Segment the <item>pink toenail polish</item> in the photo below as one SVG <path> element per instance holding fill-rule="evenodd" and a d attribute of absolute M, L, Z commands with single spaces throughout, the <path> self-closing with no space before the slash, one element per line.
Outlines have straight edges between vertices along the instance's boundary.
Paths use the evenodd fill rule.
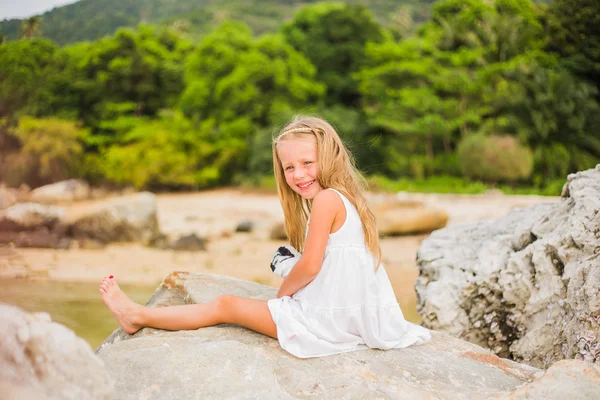
<path fill-rule="evenodd" d="M 109 279 L 112 279 L 113 277 L 113 275 L 111 275 L 110 274 Z"/>

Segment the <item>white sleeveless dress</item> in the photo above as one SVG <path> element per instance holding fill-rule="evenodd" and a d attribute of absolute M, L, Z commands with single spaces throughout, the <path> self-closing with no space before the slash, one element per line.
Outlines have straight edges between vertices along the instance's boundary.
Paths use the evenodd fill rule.
<path fill-rule="evenodd" d="M 402 348 L 427 341 L 431 336 L 429 330 L 405 320 L 383 265 L 374 271 L 375 259 L 365 245 L 362 224 L 356 209 L 346 197 L 333 189 L 328 189 L 340 194 L 346 209 L 346 220 L 339 230 L 329 235 L 322 267 L 315 279 L 292 296 L 268 300 L 268 306 L 277 328 L 278 339 L 282 348 L 297 357 L 306 358 L 323 356 L 369 348 L 387 349 Z"/>

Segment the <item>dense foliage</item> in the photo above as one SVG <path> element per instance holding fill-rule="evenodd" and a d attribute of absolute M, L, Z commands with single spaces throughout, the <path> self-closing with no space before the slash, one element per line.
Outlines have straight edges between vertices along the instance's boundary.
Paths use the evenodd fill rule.
<path fill-rule="evenodd" d="M 234 0 L 228 1 L 210 0 L 80 0 L 71 4 L 53 9 L 42 15 L 43 27 L 40 34 L 62 45 L 75 42 L 95 40 L 104 36 L 114 34 L 117 29 L 123 27 L 134 27 L 141 23 L 146 23 L 166 25 L 196 37 L 209 33 L 228 20 L 243 22 L 252 28 L 253 32 L 260 34 L 277 31 L 285 21 L 291 20 L 298 9 L 317 0 Z M 394 0 L 341 0 L 340 3 L 366 6 L 376 17 L 379 22 L 398 31 L 404 31 L 414 24 L 427 18 L 432 0 L 409 0 L 401 2 Z M 12 19 L 0 22 L 0 32 L 6 35 L 9 40 L 16 40 L 22 33 L 23 28 L 32 24 L 23 24 L 29 20 Z"/>
<path fill-rule="evenodd" d="M 154 1 L 144 2 L 149 9 L 183 13 L 203 27 L 201 39 L 175 20 L 158 26 L 145 24 L 119 30 L 98 40 L 63 46 L 37 36 L 58 28 L 47 19 L 30 18 L 20 26 L 21 38 L 0 43 L 0 179 L 10 184 L 28 183 L 33 186 L 68 177 L 83 177 L 95 182 L 155 189 L 185 189 L 263 181 L 271 172 L 271 136 L 295 114 L 310 113 L 321 115 L 335 124 L 356 156 L 359 167 L 373 178 L 374 186 L 407 188 L 431 185 L 440 190 L 480 191 L 483 184 L 510 185 L 516 191 L 525 186 L 544 193 L 555 193 L 567 173 L 591 167 L 600 162 L 599 47 L 598 2 L 587 0 L 559 0 L 544 7 L 527 0 L 441 0 L 431 6 L 431 17 L 395 7 L 383 0 L 364 3 L 395 16 L 385 25 L 361 4 L 325 3 L 304 6 L 285 24 L 280 17 L 298 3 L 268 1 L 260 17 L 269 22 L 256 32 L 243 22 L 223 21 L 217 26 L 213 17 L 234 12 L 207 0 L 203 9 L 182 1 Z M 53 11 L 54 15 L 78 4 L 81 10 L 95 2 L 85 0 Z M 135 3 L 121 0 L 117 9 Z M 238 4 L 240 13 L 250 5 Z"/>

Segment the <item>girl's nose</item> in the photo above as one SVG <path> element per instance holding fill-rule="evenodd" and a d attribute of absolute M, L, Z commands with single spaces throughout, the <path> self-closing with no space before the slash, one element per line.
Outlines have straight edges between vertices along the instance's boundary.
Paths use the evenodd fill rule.
<path fill-rule="evenodd" d="M 299 179 L 304 177 L 304 172 L 302 168 L 296 168 L 294 171 L 294 177 L 295 179 Z"/>

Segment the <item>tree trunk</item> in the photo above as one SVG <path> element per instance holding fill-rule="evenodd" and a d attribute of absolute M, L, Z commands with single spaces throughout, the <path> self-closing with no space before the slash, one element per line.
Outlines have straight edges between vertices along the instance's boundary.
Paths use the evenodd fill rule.
<path fill-rule="evenodd" d="M 426 153 L 427 159 L 431 161 L 434 157 L 433 146 L 433 139 L 431 135 L 429 135 L 427 136 L 426 145 Z"/>

